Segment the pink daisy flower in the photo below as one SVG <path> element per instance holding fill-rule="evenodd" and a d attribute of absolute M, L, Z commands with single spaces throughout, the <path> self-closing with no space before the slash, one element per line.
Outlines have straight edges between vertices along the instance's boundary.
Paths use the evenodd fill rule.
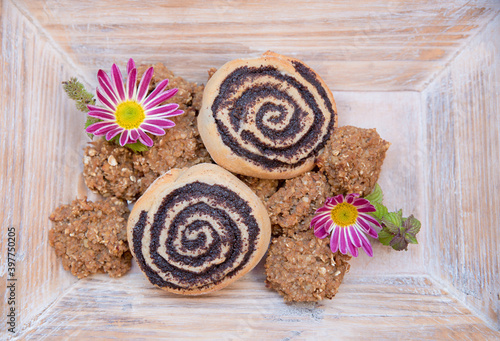
<path fill-rule="evenodd" d="M 373 228 L 372 224 L 380 227 L 378 221 L 366 213 L 376 211 L 375 207 L 366 199 L 359 198 L 359 194 L 348 194 L 344 199 L 344 195 L 338 195 L 332 198 L 328 198 L 324 206 L 317 210 L 310 226 L 314 229 L 314 233 L 318 238 L 322 239 L 330 235 L 330 247 L 333 253 L 339 250 L 343 254 L 347 254 L 348 250 L 354 257 L 358 257 L 358 248 L 362 247 L 365 252 L 371 257 L 373 256 L 373 251 L 370 243 L 365 233 L 374 238 L 378 237 L 377 231 Z"/>
<path fill-rule="evenodd" d="M 154 142 L 147 133 L 159 136 L 165 134 L 165 129 L 174 127 L 175 123 L 167 118 L 179 115 L 184 112 L 178 109 L 179 105 L 175 103 L 159 105 L 165 101 L 175 95 L 179 89 L 164 91 L 168 84 L 168 79 L 161 81 L 147 97 L 148 88 L 154 72 L 153 67 L 148 68 L 137 87 L 137 71 L 134 61 L 130 59 L 127 65 L 127 80 L 125 85 L 120 71 L 116 64 L 112 65 L 110 78 L 103 70 L 99 70 L 97 75 L 99 84 L 96 91 L 98 99 L 105 107 L 100 107 L 88 104 L 88 115 L 103 120 L 87 127 L 86 132 L 98 136 L 105 136 L 106 140 L 110 140 L 120 134 L 119 142 L 121 146 L 139 141 L 150 148 Z"/>

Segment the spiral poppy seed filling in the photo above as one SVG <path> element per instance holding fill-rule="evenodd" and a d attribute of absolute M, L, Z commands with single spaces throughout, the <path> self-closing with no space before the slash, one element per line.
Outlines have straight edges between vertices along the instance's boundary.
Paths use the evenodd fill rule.
<path fill-rule="evenodd" d="M 270 65 L 258 67 L 243 66 L 236 69 L 223 80 L 211 108 L 219 134 L 224 144 L 236 154 L 267 170 L 288 170 L 298 167 L 311 157 L 315 157 L 329 139 L 335 123 L 335 112 L 327 93 L 312 70 L 297 61 L 292 64 L 297 72 L 297 77 L 284 74 L 275 67 Z M 308 82 L 316 93 L 316 97 L 307 86 Z M 322 103 L 318 103 L 316 98 L 320 98 Z"/>
<path fill-rule="evenodd" d="M 248 262 L 255 250 L 260 231 L 258 224 L 247 201 L 223 185 L 212 185 L 197 181 L 174 190 L 165 196 L 154 215 L 143 210 L 133 230 L 134 252 L 141 269 L 145 272 L 151 283 L 161 287 L 180 288 L 200 288 L 215 285 L 224 279 L 236 275 Z M 143 245 L 146 236 L 150 237 L 149 245 Z"/>
<path fill-rule="evenodd" d="M 296 71 L 310 83 L 314 85 L 320 95 L 327 105 L 331 110 L 332 115 L 334 114 L 333 107 L 331 102 L 324 88 L 321 84 L 316 75 L 309 67 L 302 63 L 297 61 L 292 62 Z"/>

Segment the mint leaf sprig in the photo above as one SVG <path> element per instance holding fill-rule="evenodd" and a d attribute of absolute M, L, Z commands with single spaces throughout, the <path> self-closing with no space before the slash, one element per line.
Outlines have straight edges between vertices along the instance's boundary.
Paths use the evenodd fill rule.
<path fill-rule="evenodd" d="M 390 246 L 395 250 L 400 251 L 404 250 L 407 251 L 408 244 L 418 244 L 416 236 L 420 230 L 422 223 L 412 215 L 403 218 L 402 209 L 394 212 L 388 212 L 387 207 L 383 203 L 383 194 L 380 186 L 376 183 L 375 189 L 368 195 L 364 197 L 376 208 L 376 212 L 368 213 L 371 215 L 381 224 L 382 228 L 378 234 L 378 240 L 384 245 Z"/>
<path fill-rule="evenodd" d="M 388 245 L 397 251 L 406 250 L 409 244 L 418 244 L 416 236 L 421 227 L 421 222 L 412 215 L 404 219 L 402 215 L 402 210 L 395 212 L 390 212 L 383 218 L 381 223 L 383 227 L 379 234 L 379 241 L 384 245 Z"/>
<path fill-rule="evenodd" d="M 371 215 L 380 222 L 385 215 L 388 214 L 388 209 L 383 204 L 383 193 L 380 186 L 379 186 L 377 182 L 374 189 L 371 193 L 364 197 L 365 199 L 369 200 L 371 204 L 375 207 L 376 211 L 369 214 Z"/>

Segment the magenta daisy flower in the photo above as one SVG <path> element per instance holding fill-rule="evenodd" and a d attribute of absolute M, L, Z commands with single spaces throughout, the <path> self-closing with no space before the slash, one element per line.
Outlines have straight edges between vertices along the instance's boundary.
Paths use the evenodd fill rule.
<path fill-rule="evenodd" d="M 378 234 L 371 224 L 381 227 L 378 221 L 366 213 L 376 211 L 375 207 L 367 200 L 359 197 L 359 194 L 348 194 L 344 199 L 344 195 L 338 195 L 332 198 L 328 198 L 324 206 L 318 209 L 315 216 L 311 222 L 311 228 L 314 228 L 314 233 L 318 238 L 322 239 L 330 235 L 330 247 L 333 253 L 339 250 L 343 254 L 347 254 L 348 250 L 354 257 L 358 257 L 358 248 L 362 247 L 365 252 L 371 257 L 373 256 L 373 251 L 370 243 L 365 233 L 374 238 L 378 238 Z"/>
<path fill-rule="evenodd" d="M 137 71 L 134 61 L 130 59 L 127 65 L 127 72 L 128 76 L 125 85 L 120 71 L 116 64 L 112 65 L 110 78 L 103 70 L 99 70 L 97 75 L 99 84 L 96 91 L 98 98 L 104 107 L 88 105 L 88 115 L 102 120 L 87 127 L 86 132 L 99 136 L 105 136 L 106 140 L 110 140 L 120 134 L 119 142 L 121 146 L 139 141 L 150 148 L 154 142 L 147 133 L 159 136 L 165 134 L 165 129 L 174 127 L 175 123 L 167 118 L 179 115 L 184 112 L 178 109 L 179 105 L 175 103 L 159 105 L 165 101 L 175 95 L 178 89 L 164 91 L 168 83 L 168 79 L 161 81 L 151 93 L 147 95 L 149 84 L 155 71 L 151 66 L 144 74 L 137 87 Z"/>

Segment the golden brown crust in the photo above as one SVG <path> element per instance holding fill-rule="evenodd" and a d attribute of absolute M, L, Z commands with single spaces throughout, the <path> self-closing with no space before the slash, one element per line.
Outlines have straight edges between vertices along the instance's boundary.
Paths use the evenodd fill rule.
<path fill-rule="evenodd" d="M 121 200 L 112 197 L 98 202 L 91 202 L 84 199 L 76 199 L 69 205 L 63 205 L 57 208 L 48 219 L 54 222 L 54 227 L 49 230 L 49 244 L 55 248 L 57 256 L 61 257 L 64 268 L 80 279 L 91 274 L 105 272 L 112 277 L 120 277 L 130 269 L 132 256 L 129 251 L 126 235 L 126 224 L 129 212 L 126 203 Z"/>
<path fill-rule="evenodd" d="M 313 168 L 315 159 L 336 124 L 336 106 L 331 92 L 320 77 L 300 61 L 271 52 L 266 52 L 261 58 L 251 59 L 239 59 L 228 62 L 220 68 L 212 75 L 205 88 L 202 105 L 198 119 L 198 125 L 203 142 L 215 162 L 234 173 L 266 179 L 286 179 L 295 177 Z M 230 114 L 227 108 L 222 108 L 215 113 L 212 110 L 215 102 L 220 103 L 218 97 L 226 77 L 243 68 L 255 69 L 263 73 L 261 80 L 257 81 L 253 78 L 242 85 L 230 85 L 237 87 L 224 92 L 224 96 L 231 96 L 231 102 L 249 90 L 264 89 L 250 109 L 248 105 L 238 104 Z M 240 112 L 240 105 L 243 117 L 238 118 L 240 126 L 238 129 L 231 123 L 236 111 Z M 257 120 L 257 111 L 264 107 L 263 103 L 272 104 L 274 109 L 263 109 L 265 116 Z M 306 69 L 313 83 L 297 70 Z M 265 74 L 269 66 L 275 68 L 272 75 Z M 269 95 L 267 91 L 280 91 L 282 95 Z M 304 88 L 308 90 L 309 97 L 300 95 Z M 298 90 L 291 85 L 299 83 L 303 86 Z M 321 113 L 315 112 L 311 107 L 318 106 Z M 258 142 L 249 142 L 248 134 L 254 135 L 251 139 Z M 272 131 L 279 131 L 279 140 Z M 275 111 L 279 106 L 280 110 L 279 118 Z M 278 81 L 279 77 L 289 77 L 284 80 Z M 224 135 L 220 133 L 220 129 L 225 129 Z M 275 96 L 284 96 L 281 100 Z M 300 121 L 298 126 L 292 125 Z M 300 64 L 304 69 L 297 68 Z M 245 132 L 245 137 L 240 133 Z M 264 85 L 263 89 L 258 85 Z M 314 129 L 315 133 L 309 133 Z"/>
<path fill-rule="evenodd" d="M 319 301 L 325 298 L 331 299 L 335 296 L 346 272 L 348 272 L 350 265 L 346 262 L 352 257 L 338 253 L 333 254 L 329 248 L 328 239 L 319 239 L 315 237 L 312 230 L 299 232 L 290 236 L 281 236 L 272 240 L 265 265 L 266 273 L 266 285 L 282 295 L 286 301 L 301 302 Z"/>
<path fill-rule="evenodd" d="M 134 256 L 152 283 L 169 292 L 187 295 L 196 295 L 216 291 L 232 283 L 252 269 L 265 254 L 270 240 L 270 223 L 266 209 L 258 197 L 242 182 L 233 175 L 220 167 L 212 164 L 201 164 L 184 170 L 174 169 L 157 179 L 137 202 L 134 206 L 129 218 L 127 232 L 129 243 Z M 172 193 L 190 186 L 192 184 L 200 184 L 226 188 L 240 197 L 247 203 L 254 220 L 258 226 L 259 233 L 256 237 L 255 244 L 247 243 L 256 247 L 250 252 L 248 258 L 236 272 L 212 283 L 185 284 L 182 280 L 172 279 L 170 283 L 165 279 L 171 274 L 155 272 L 164 280 L 160 285 L 152 279 L 150 269 L 155 268 L 149 263 L 143 267 L 140 262 L 143 257 L 147 263 L 146 258 L 149 252 L 150 236 L 150 226 L 153 222 L 155 214 L 160 211 L 167 217 L 162 226 L 170 227 L 170 222 L 191 206 L 195 206 L 199 200 L 188 202 L 192 199 L 179 198 L 179 202 L 173 206 L 178 211 L 162 211 L 162 206 L 166 197 Z M 231 216 L 240 217 L 241 212 L 232 212 L 231 203 L 224 202 L 220 203 L 213 202 L 210 198 L 205 197 L 200 200 L 208 204 L 212 210 L 225 207 L 227 214 Z M 246 218 L 242 216 L 243 220 L 233 219 L 239 229 L 243 229 L 242 235 L 246 237 Z M 145 231 L 141 238 L 137 237 L 137 229 L 144 225 Z M 147 222 L 143 224 L 140 217 L 142 212 L 147 212 Z M 210 222 L 210 217 L 204 219 L 197 212 L 193 219 L 198 219 Z M 178 233 L 185 235 L 189 233 L 187 228 Z M 189 271 L 194 274 L 196 269 L 191 267 Z M 184 272 L 189 266 L 180 269 Z M 183 229 L 176 225 L 175 229 Z M 167 229 L 161 233 L 168 233 Z M 194 278 L 193 283 L 198 280 Z M 242 240 L 252 240 L 243 238 Z M 184 246 L 179 245 L 179 249 Z M 222 235 L 221 238 L 227 238 Z M 138 255 L 136 251 L 142 254 Z"/>
<path fill-rule="evenodd" d="M 372 192 L 380 174 L 381 168 L 390 143 L 382 139 L 375 129 L 366 129 L 350 126 L 336 128 L 323 152 L 317 159 L 317 163 L 321 171 L 327 176 L 331 189 L 331 196 L 341 194 L 357 193 L 364 196 Z"/>

